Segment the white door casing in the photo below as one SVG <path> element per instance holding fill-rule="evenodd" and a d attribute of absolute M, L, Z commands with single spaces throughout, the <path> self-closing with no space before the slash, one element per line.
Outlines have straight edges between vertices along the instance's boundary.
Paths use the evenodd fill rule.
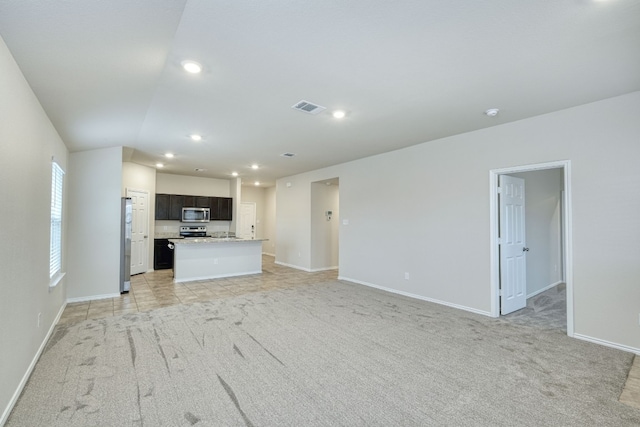
<path fill-rule="evenodd" d="M 238 237 L 245 239 L 254 239 L 256 236 L 256 204 L 253 202 L 242 202 L 240 205 L 240 218 L 239 223 L 240 226 L 237 233 Z"/>
<path fill-rule="evenodd" d="M 149 243 L 148 234 L 148 226 L 149 210 L 148 205 L 149 195 L 148 191 L 127 189 L 127 197 L 130 197 L 132 201 L 132 212 L 133 216 L 132 225 L 131 258 L 131 275 L 143 273 L 148 270 L 148 247 Z"/>
<path fill-rule="evenodd" d="M 501 175 L 499 179 L 500 189 L 499 197 L 500 213 L 499 221 L 500 239 L 500 273 L 501 295 L 501 314 L 507 314 L 525 307 L 526 303 L 526 253 L 525 218 L 525 183 L 524 179 L 512 177 L 507 175 Z"/>
<path fill-rule="evenodd" d="M 543 163 L 513 166 L 489 170 L 489 200 L 490 220 L 489 224 L 490 234 L 490 261 L 491 295 L 491 317 L 500 317 L 500 282 L 499 229 L 498 181 L 500 176 L 508 174 L 553 169 L 559 169 L 563 170 L 562 215 L 562 240 L 564 245 L 562 253 L 562 263 L 565 276 L 567 304 L 566 308 L 567 316 L 567 334 L 570 338 L 575 336 L 574 319 L 573 253 L 572 226 L 572 169 L 570 160 L 561 160 Z"/>

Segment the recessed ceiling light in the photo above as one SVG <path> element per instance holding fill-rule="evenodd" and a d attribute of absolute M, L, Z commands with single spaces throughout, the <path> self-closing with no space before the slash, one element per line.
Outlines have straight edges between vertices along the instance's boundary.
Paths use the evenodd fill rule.
<path fill-rule="evenodd" d="M 206 169 L 200 168 L 195 168 L 194 171 L 198 172 L 202 172 L 206 171 Z"/>
<path fill-rule="evenodd" d="M 200 141 L 202 140 L 202 136 L 197 134 L 192 134 L 191 133 L 190 138 L 195 141 Z"/>
<path fill-rule="evenodd" d="M 254 171 L 255 170 L 259 169 L 259 165 L 255 164 L 252 164 L 251 167 Z"/>
<path fill-rule="evenodd" d="M 254 185 L 257 186 L 261 185 L 260 184 L 260 182 L 259 181 L 255 181 Z"/>
<path fill-rule="evenodd" d="M 202 70 L 202 65 L 194 61 L 188 60 L 186 60 L 181 62 L 181 64 L 184 70 L 190 73 L 195 74 L 200 73 Z"/>
<path fill-rule="evenodd" d="M 231 175 L 235 177 L 239 176 L 238 175 L 238 172 L 233 171 Z"/>
<path fill-rule="evenodd" d="M 295 153 L 287 152 L 282 154 L 281 155 L 281 156 L 287 158 L 291 158 L 295 156 Z"/>
<path fill-rule="evenodd" d="M 496 108 L 492 108 L 485 111 L 485 115 L 489 116 L 490 117 L 494 117 L 498 115 L 499 111 L 500 110 Z"/>
<path fill-rule="evenodd" d="M 346 115 L 347 114 L 343 111 L 341 110 L 337 110 L 332 113 L 332 116 L 337 119 L 341 119 L 345 117 Z"/>
<path fill-rule="evenodd" d="M 166 153 L 165 156 L 167 158 L 173 158 L 174 156 L 174 154 L 172 153 Z"/>
<path fill-rule="evenodd" d="M 156 163 L 156 167 L 159 168 L 161 168 L 165 166 L 161 163 Z"/>

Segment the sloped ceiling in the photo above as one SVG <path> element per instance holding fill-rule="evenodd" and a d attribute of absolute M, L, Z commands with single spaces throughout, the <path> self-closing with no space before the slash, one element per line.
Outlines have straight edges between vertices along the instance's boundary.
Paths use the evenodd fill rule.
<path fill-rule="evenodd" d="M 182 0 L 4 0 L 0 2 L 0 33 L 70 151 L 116 146 L 131 147 L 130 160 L 150 166 L 163 161 L 166 173 L 226 178 L 236 170 L 245 182 L 259 181 L 271 186 L 276 178 L 336 164 L 448 136 L 505 123 L 640 90 L 640 2 L 633 0 L 490 1 L 456 0 L 389 1 L 385 0 L 316 1 Z M 316 116 L 290 108 L 302 99 L 328 108 Z M 202 64 L 205 70 L 196 76 L 183 72 L 180 63 L 189 58 Z M 338 108 L 347 112 L 345 119 L 335 120 L 330 113 Z M 493 119 L 483 114 L 488 107 L 501 109 Z M 202 134 L 202 142 L 191 141 L 189 134 Z M 285 151 L 297 154 L 292 158 L 280 157 Z M 162 158 L 167 151 L 176 154 L 173 159 Z M 254 162 L 261 166 L 256 172 L 248 167 Z"/>

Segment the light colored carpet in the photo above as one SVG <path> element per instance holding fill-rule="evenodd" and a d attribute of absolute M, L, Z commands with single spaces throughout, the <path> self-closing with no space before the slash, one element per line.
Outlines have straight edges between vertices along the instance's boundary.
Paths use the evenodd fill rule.
<path fill-rule="evenodd" d="M 160 309 L 148 312 L 58 326 L 6 426 L 358 426 L 640 426 L 640 411 L 617 402 L 633 357 L 628 353 L 569 338 L 561 332 L 519 325 L 343 282 L 331 282 Z"/>
<path fill-rule="evenodd" d="M 554 329 L 566 333 L 566 325 L 567 321 L 566 312 L 566 285 L 562 283 L 535 296 L 528 299 L 526 307 L 502 317 L 503 319 L 508 320 L 514 323 L 545 329 Z"/>

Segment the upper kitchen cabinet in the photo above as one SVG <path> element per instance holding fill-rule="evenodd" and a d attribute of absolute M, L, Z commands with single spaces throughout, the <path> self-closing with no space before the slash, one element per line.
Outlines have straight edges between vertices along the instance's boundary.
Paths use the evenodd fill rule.
<path fill-rule="evenodd" d="M 183 196 L 183 207 L 195 207 L 196 205 L 196 196 L 186 195 Z"/>
<path fill-rule="evenodd" d="M 232 221 L 232 198 L 222 197 L 213 197 L 169 194 L 156 194 L 156 201 L 155 220 L 170 220 L 181 221 L 182 217 L 182 207 L 206 207 L 210 208 L 210 221 Z"/>
<path fill-rule="evenodd" d="M 155 220 L 169 220 L 170 200 L 170 194 L 156 194 L 155 205 Z"/>
<path fill-rule="evenodd" d="M 182 217 L 182 209 L 185 205 L 185 196 L 181 195 L 176 195 L 172 194 L 170 197 L 170 201 L 169 220 L 174 220 L 181 221 Z"/>
<path fill-rule="evenodd" d="M 232 198 L 226 198 L 223 197 L 219 198 L 218 207 L 219 220 L 223 220 L 232 221 Z"/>
<path fill-rule="evenodd" d="M 195 207 L 204 208 L 209 208 L 210 206 L 210 197 L 200 196 L 196 196 L 195 199 Z"/>
<path fill-rule="evenodd" d="M 210 197 L 210 206 L 211 220 L 217 220 L 232 221 L 232 198 L 218 197 Z"/>

